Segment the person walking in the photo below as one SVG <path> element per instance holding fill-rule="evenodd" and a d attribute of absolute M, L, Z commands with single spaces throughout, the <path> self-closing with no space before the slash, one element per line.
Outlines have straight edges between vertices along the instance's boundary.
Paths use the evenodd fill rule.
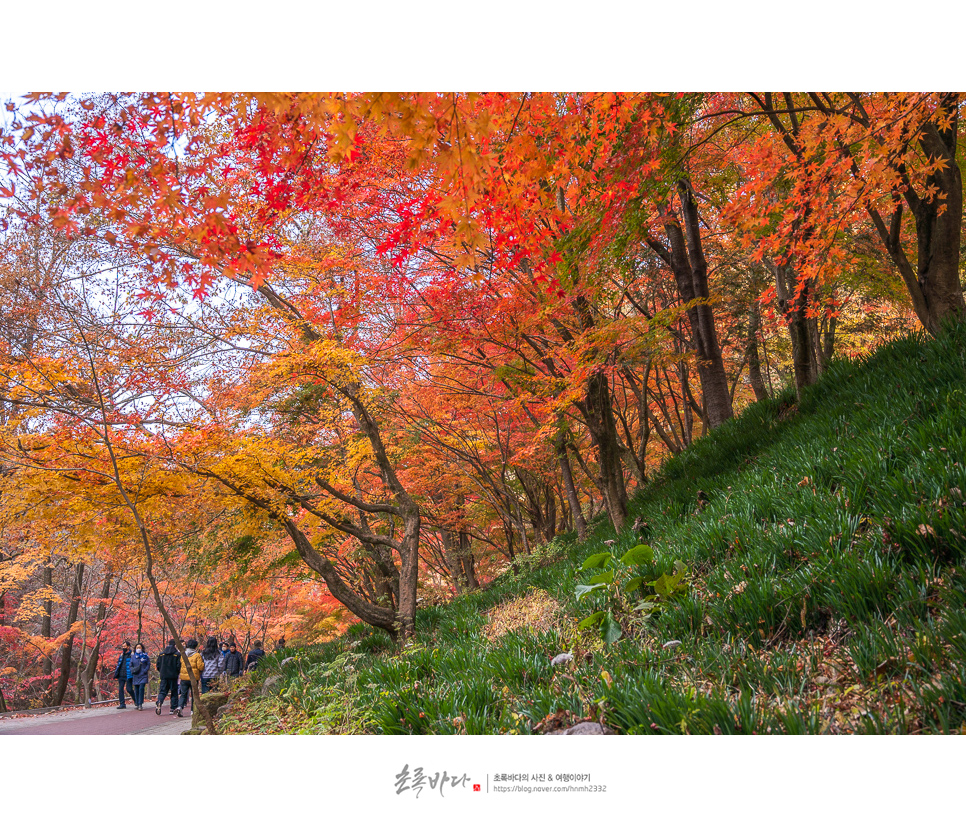
<path fill-rule="evenodd" d="M 202 694 L 211 690 L 217 679 L 225 670 L 225 660 L 219 648 L 217 639 L 212 636 L 207 639 L 205 648 L 201 654 L 203 661 L 203 670 L 201 680 L 201 690 Z"/>
<path fill-rule="evenodd" d="M 253 644 L 253 648 L 248 654 L 245 663 L 245 669 L 249 671 L 257 667 L 258 662 L 266 655 L 262 647 L 262 641 L 256 640 Z"/>
<path fill-rule="evenodd" d="M 186 649 L 185 654 L 187 662 L 197 678 L 201 678 L 204 667 L 204 662 L 201 656 L 197 651 L 198 641 L 190 638 L 186 643 Z M 176 713 L 178 717 L 182 717 L 184 708 L 187 704 L 191 686 L 188 670 L 188 665 L 182 664 L 180 675 L 179 696 L 179 701 Z"/>
<path fill-rule="evenodd" d="M 220 643 L 220 650 L 224 663 L 224 667 L 223 675 L 227 676 L 227 659 L 229 652 L 229 645 L 228 641 L 224 640 Z"/>
<path fill-rule="evenodd" d="M 170 693 L 170 714 L 175 716 L 178 706 L 178 682 L 181 666 L 181 658 L 174 639 L 170 639 L 167 645 L 156 661 L 156 667 L 160 676 L 159 688 L 155 711 L 159 716 L 166 696 Z"/>
<path fill-rule="evenodd" d="M 145 690 L 148 682 L 150 663 L 150 659 L 145 651 L 143 643 L 137 643 L 130 660 L 130 671 L 133 688 L 133 694 L 136 710 L 143 710 L 143 705 Z"/>
<path fill-rule="evenodd" d="M 226 674 L 231 678 L 240 676 L 244 666 L 244 657 L 239 651 L 238 653 L 236 644 L 233 642 L 229 644 L 229 651 L 225 658 L 226 664 Z"/>
<path fill-rule="evenodd" d="M 125 687 L 133 700 L 134 694 L 129 673 L 130 668 L 131 648 L 129 641 L 124 641 L 121 647 L 122 653 L 118 660 L 116 668 L 113 677 L 118 680 L 119 688 L 119 705 L 116 709 L 126 709 L 125 698 Z"/>
<path fill-rule="evenodd" d="M 277 642 L 275 651 L 278 652 L 285 650 L 286 644 L 285 638 L 283 635 Z"/>

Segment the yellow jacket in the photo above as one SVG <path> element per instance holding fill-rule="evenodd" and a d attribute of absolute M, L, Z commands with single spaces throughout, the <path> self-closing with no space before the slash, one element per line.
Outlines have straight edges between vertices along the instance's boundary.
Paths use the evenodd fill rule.
<path fill-rule="evenodd" d="M 204 662 L 199 651 L 188 648 L 185 653 L 189 663 L 194 671 L 196 679 L 200 680 L 204 666 Z M 182 664 L 180 675 L 180 680 L 185 681 L 190 680 L 186 666 Z"/>

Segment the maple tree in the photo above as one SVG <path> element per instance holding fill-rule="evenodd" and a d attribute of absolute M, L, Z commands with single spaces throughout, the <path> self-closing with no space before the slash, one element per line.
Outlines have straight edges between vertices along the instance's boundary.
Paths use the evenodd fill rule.
<path fill-rule="evenodd" d="M 150 94 L 30 97 L 2 142 L 10 207 L 2 276 L 11 300 L 3 326 L 5 472 L 30 484 L 29 470 L 60 473 L 51 506 L 71 506 L 78 530 L 110 506 L 111 525 L 127 512 L 143 551 L 124 566 L 121 609 L 142 623 L 148 610 L 138 596 L 138 571 L 146 570 L 156 611 L 184 606 L 181 622 L 156 621 L 157 633 L 217 622 L 238 634 L 297 632 L 315 636 L 335 627 L 333 604 L 405 641 L 412 635 L 421 578 L 445 577 L 455 592 L 471 591 L 502 556 L 510 562 L 567 528 L 583 536 L 601 509 L 618 529 L 627 521 L 628 496 L 663 459 L 729 419 L 747 400 L 766 398 L 792 376 L 799 389 L 817 379 L 837 348 L 861 351 L 889 327 L 908 328 L 905 304 L 931 332 L 963 309 L 958 280 L 958 238 L 962 217 L 956 153 L 959 99 L 948 95 L 770 94 Z M 123 573 L 111 554 L 93 578 L 82 560 L 63 596 L 78 601 L 81 585 L 113 589 Z M 199 530 L 201 515 L 219 518 L 217 540 L 194 552 L 173 544 L 172 530 Z M 290 606 L 274 609 L 271 572 L 298 590 Z M 51 611 L 38 614 L 42 638 L 52 640 Z M 89 627 L 67 608 L 64 633 Z M 296 609 L 316 625 L 302 629 L 293 618 Z M 312 576 L 324 581 L 325 595 L 312 592 Z M 203 562 L 207 582 L 190 579 Z M 106 609 L 89 626 L 103 631 Z"/>
<path fill-rule="evenodd" d="M 962 220 L 962 179 L 957 159 L 960 99 L 956 93 L 848 94 L 822 93 L 794 94 L 752 93 L 713 104 L 725 117 L 753 116 L 767 122 L 773 130 L 774 140 L 764 137 L 751 148 L 753 166 L 742 197 L 747 209 L 758 217 L 745 228 L 757 234 L 759 251 L 767 247 L 785 252 L 805 278 L 819 277 L 847 255 L 840 241 L 840 231 L 861 218 L 871 222 L 877 237 L 903 280 L 915 313 L 926 329 L 934 333 L 948 317 L 961 318 L 965 309 L 959 275 L 960 244 Z M 770 229 L 770 217 L 759 208 L 770 205 L 779 219 Z"/>

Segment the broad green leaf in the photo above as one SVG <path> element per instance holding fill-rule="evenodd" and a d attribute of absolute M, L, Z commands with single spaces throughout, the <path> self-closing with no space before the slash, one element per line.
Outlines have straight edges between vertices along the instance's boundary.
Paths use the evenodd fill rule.
<path fill-rule="evenodd" d="M 581 621 L 577 626 L 578 630 L 582 630 L 591 627 L 599 622 L 605 615 L 605 611 L 598 611 Z"/>
<path fill-rule="evenodd" d="M 620 627 L 610 612 L 606 612 L 601 624 L 600 630 L 601 636 L 605 644 L 611 644 L 617 641 L 621 636 L 622 632 Z"/>
<path fill-rule="evenodd" d="M 685 588 L 686 572 L 679 572 L 672 575 L 662 574 L 658 579 L 648 583 L 654 588 L 655 594 L 663 599 L 668 599 Z"/>
<path fill-rule="evenodd" d="M 628 593 L 632 592 L 640 588 L 644 581 L 643 577 L 638 576 L 631 579 L 627 582 L 624 588 L 624 592 Z"/>
<path fill-rule="evenodd" d="M 653 586 L 656 595 L 660 597 L 669 597 L 671 592 L 670 578 L 667 574 L 663 574 L 657 579 L 647 584 Z"/>
<path fill-rule="evenodd" d="M 578 584 L 575 590 L 577 602 L 585 595 L 607 586 L 602 584 L 588 585 Z"/>
<path fill-rule="evenodd" d="M 585 560 L 580 569 L 584 570 L 602 567 L 610 557 L 610 553 L 598 553 L 592 555 Z"/>
<path fill-rule="evenodd" d="M 614 581 L 614 571 L 611 570 L 604 573 L 599 574 L 593 577 L 589 581 L 592 583 L 597 583 L 608 584 Z"/>
<path fill-rule="evenodd" d="M 660 606 L 657 602 L 647 600 L 635 606 L 634 610 L 642 612 L 647 616 Z"/>
<path fill-rule="evenodd" d="M 622 563 L 629 566 L 637 566 L 652 563 L 656 557 L 651 546 L 641 544 L 634 547 L 625 553 L 621 560 Z"/>

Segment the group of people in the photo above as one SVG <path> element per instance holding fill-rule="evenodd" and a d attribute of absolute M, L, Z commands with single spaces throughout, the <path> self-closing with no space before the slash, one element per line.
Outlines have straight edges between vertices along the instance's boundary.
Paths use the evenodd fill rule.
<path fill-rule="evenodd" d="M 198 651 L 198 641 L 190 638 L 185 644 L 186 665 L 172 638 L 154 663 L 159 674 L 160 681 L 155 710 L 157 715 L 161 715 L 163 702 L 169 696 L 170 715 L 182 716 L 183 709 L 188 705 L 191 689 L 188 665 L 200 683 L 202 694 L 210 691 L 220 676 L 237 677 L 244 671 L 254 669 L 265 654 L 261 641 L 256 640 L 246 657 L 239 652 L 234 642 L 219 642 L 215 637 L 209 637 L 203 650 Z M 132 653 L 130 642 L 124 641 L 113 677 L 119 681 L 119 709 L 126 709 L 125 692 L 132 698 L 135 710 L 142 710 L 151 660 L 145 651 L 143 643 L 136 643 Z M 278 648 L 284 648 L 284 637 L 278 641 Z"/>

